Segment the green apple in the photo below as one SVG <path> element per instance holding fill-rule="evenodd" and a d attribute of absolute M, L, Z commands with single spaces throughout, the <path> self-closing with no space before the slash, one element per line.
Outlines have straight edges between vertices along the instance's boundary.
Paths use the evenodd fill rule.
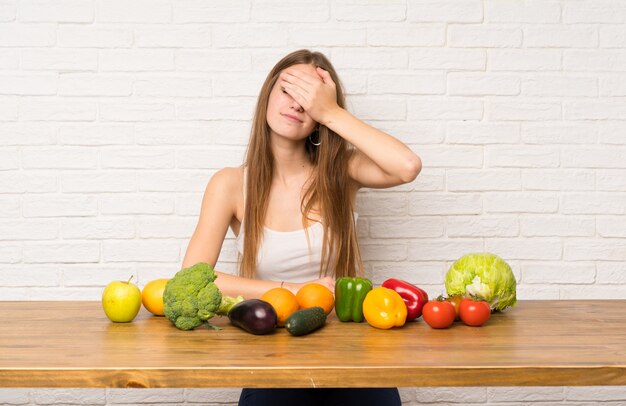
<path fill-rule="evenodd" d="M 142 302 L 141 293 L 138 287 L 130 282 L 132 279 L 132 275 L 128 281 L 116 281 L 112 282 L 105 287 L 102 297 L 102 306 L 107 317 L 114 322 L 130 322 L 135 318 L 139 311 Z"/>

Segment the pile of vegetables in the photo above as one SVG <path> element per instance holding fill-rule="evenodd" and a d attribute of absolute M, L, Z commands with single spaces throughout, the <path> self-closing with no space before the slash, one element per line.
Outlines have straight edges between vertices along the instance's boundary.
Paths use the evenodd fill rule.
<path fill-rule="evenodd" d="M 370 280 L 365 278 L 351 277 L 338 278 L 335 287 L 335 308 L 338 319 L 343 322 L 361 322 L 365 319 L 372 326 L 383 329 L 403 326 L 405 322 L 414 320 L 421 316 L 423 306 L 428 300 L 428 296 L 425 291 L 405 281 L 397 279 L 389 279 L 384 282 L 381 287 L 373 288 Z"/>
<path fill-rule="evenodd" d="M 444 279 L 446 290 L 449 296 L 476 297 L 488 302 L 492 310 L 499 311 L 516 305 L 516 279 L 510 267 L 503 259 L 492 253 L 475 253 L 465 255 L 454 262 L 448 271 Z"/>
<path fill-rule="evenodd" d="M 423 316 L 424 321 L 433 328 L 448 328 L 458 319 L 470 326 L 481 326 L 489 320 L 492 312 L 501 311 L 516 304 L 516 280 L 510 267 L 503 259 L 492 253 L 471 253 L 463 256 L 454 262 L 446 274 L 444 282 L 448 297 L 441 296 L 434 300 L 429 300 L 426 292 L 413 284 L 399 279 L 389 278 L 379 287 L 374 288 L 369 278 L 343 277 L 336 280 L 334 296 L 334 306 L 338 319 L 342 322 L 366 322 L 372 326 L 381 329 L 400 327 Z M 216 315 L 227 316 L 232 324 L 250 333 L 259 335 L 272 333 L 278 325 L 277 310 L 266 300 L 224 296 L 214 282 L 217 276 L 210 264 L 200 263 L 191 267 L 183 269 L 167 282 L 163 295 L 165 316 L 179 329 L 190 330 L 204 324 L 214 328 L 208 321 Z M 287 331 L 295 336 L 308 334 L 325 325 L 328 312 L 332 310 L 332 295 L 329 291 L 330 303 L 328 310 L 313 304 L 282 317 Z"/>
<path fill-rule="evenodd" d="M 440 297 L 424 306 L 424 321 L 434 328 L 446 328 L 452 325 L 455 320 L 460 320 L 468 326 L 481 326 L 489 320 L 492 312 L 501 311 L 516 304 L 516 280 L 510 267 L 503 259 L 492 253 L 473 253 L 464 255 L 453 263 L 445 276 L 444 281 L 448 298 Z"/>
<path fill-rule="evenodd" d="M 231 324 L 253 334 L 268 334 L 274 331 L 277 326 L 277 316 L 275 311 L 269 303 L 259 299 L 252 299 L 246 300 L 241 296 L 236 297 L 224 296 L 214 282 L 217 276 L 212 266 L 207 263 L 198 263 L 190 267 L 182 269 L 171 279 L 167 283 L 163 292 L 164 312 L 165 317 L 181 330 L 191 330 L 202 325 L 218 329 L 208 321 L 215 316 L 228 316 Z M 319 306 L 306 309 L 301 309 L 290 316 L 287 320 L 286 329 L 294 336 L 307 334 L 323 326 L 326 321 L 326 312 Z"/>
<path fill-rule="evenodd" d="M 405 281 L 394 279 L 387 279 L 380 287 L 372 289 L 371 282 L 358 278 L 341 278 L 336 285 L 336 309 L 338 317 L 341 321 L 362 321 L 364 317 L 371 326 L 384 329 L 403 326 L 407 322 L 423 316 L 425 323 L 434 328 L 446 328 L 452 325 L 455 320 L 460 320 L 468 326 L 481 326 L 489 320 L 492 312 L 501 311 L 516 304 L 516 280 L 510 267 L 503 259 L 492 253 L 471 253 L 463 256 L 453 263 L 446 275 L 444 282 L 448 297 L 442 297 L 429 301 L 425 291 Z"/>
<path fill-rule="evenodd" d="M 424 321 L 431 327 L 437 329 L 442 329 L 450 327 L 456 321 L 460 320 L 468 326 L 478 327 L 483 325 L 490 319 L 491 311 L 488 303 L 482 299 L 476 298 L 469 298 L 458 296 L 453 296 L 446 299 L 441 296 L 436 299 L 427 303 L 424 307 L 423 312 Z"/>
<path fill-rule="evenodd" d="M 235 305 L 228 314 L 231 324 L 255 335 L 263 335 L 273 333 L 278 325 L 277 313 L 270 303 L 260 299 L 249 299 Z M 316 306 L 297 310 L 288 317 L 284 326 L 289 333 L 294 336 L 299 336 L 308 334 L 322 327 L 326 322 L 327 317 L 326 313 L 322 307 Z"/>

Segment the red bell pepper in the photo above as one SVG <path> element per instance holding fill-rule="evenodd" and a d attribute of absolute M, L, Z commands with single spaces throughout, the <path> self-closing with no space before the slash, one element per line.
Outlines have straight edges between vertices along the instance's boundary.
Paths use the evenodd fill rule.
<path fill-rule="evenodd" d="M 422 314 L 422 308 L 428 301 L 428 296 L 425 291 L 410 283 L 403 280 L 390 278 L 383 282 L 382 286 L 396 291 L 403 299 L 407 308 L 407 316 L 406 320 L 409 321 L 419 318 Z"/>

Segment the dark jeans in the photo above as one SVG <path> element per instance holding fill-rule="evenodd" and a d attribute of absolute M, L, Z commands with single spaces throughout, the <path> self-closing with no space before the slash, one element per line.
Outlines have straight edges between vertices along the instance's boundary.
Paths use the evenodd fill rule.
<path fill-rule="evenodd" d="M 243 388 L 239 401 L 239 406 L 248 406 L 252 405 L 257 406 L 269 405 L 274 406 L 278 405 L 283 406 L 295 405 L 300 406 L 328 405 L 337 406 L 351 406 L 355 405 L 362 406 L 394 406 L 401 405 L 400 397 L 397 388 L 322 388 L 316 389 L 312 388 L 296 389 L 249 389 Z"/>

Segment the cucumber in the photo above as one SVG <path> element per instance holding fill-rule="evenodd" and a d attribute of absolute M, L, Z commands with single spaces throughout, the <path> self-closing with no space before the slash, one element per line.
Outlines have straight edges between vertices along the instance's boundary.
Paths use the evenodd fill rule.
<path fill-rule="evenodd" d="M 313 307 L 299 310 L 291 314 L 287 319 L 285 325 L 286 330 L 291 334 L 295 336 L 299 336 L 308 334 L 316 330 L 325 324 L 327 316 L 322 307 Z"/>

